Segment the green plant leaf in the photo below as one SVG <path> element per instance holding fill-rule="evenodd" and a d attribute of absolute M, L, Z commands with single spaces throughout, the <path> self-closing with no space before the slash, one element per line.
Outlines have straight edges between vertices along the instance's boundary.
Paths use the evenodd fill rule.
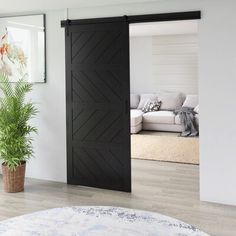
<path fill-rule="evenodd" d="M 29 124 L 30 119 L 31 119 L 37 115 L 38 111 L 34 104 L 26 101 L 26 94 L 32 91 L 32 84 L 26 82 L 22 79 L 14 84 L 9 82 L 8 77 L 4 74 L 0 72 L 0 90 L 2 90 L 3 94 L 2 98 L 0 98 L 0 158 L 6 166 L 7 166 L 11 169 L 14 169 L 25 161 L 29 160 L 33 155 L 33 151 L 31 133 L 37 133 L 37 128 Z"/>

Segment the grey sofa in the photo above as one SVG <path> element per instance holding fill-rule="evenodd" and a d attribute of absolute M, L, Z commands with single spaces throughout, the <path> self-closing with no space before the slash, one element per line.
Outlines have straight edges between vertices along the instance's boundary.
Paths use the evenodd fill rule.
<path fill-rule="evenodd" d="M 163 131 L 174 132 L 183 132 L 183 126 L 180 121 L 180 117 L 174 114 L 174 110 L 181 108 L 182 106 L 194 108 L 197 113 L 195 117 L 197 125 L 199 122 L 199 114 L 198 95 L 184 95 L 183 93 L 162 92 L 154 94 L 131 94 L 130 99 L 130 106 L 131 108 L 130 113 L 131 129 L 131 133 L 137 133 L 143 130 Z M 142 109 L 148 100 L 158 100 L 162 102 L 161 106 L 159 111 L 143 113 Z"/>

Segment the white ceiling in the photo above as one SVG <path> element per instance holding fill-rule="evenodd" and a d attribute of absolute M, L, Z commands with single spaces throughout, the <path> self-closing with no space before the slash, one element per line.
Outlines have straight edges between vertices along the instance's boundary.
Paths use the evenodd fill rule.
<path fill-rule="evenodd" d="M 130 35 L 131 37 L 148 36 L 163 35 L 184 34 L 193 34 L 198 32 L 198 21 L 196 20 L 187 20 L 185 21 L 178 21 L 158 22 L 147 23 L 131 24 L 130 27 Z"/>
<path fill-rule="evenodd" d="M 74 8 L 87 7 L 96 6 L 111 5 L 129 3 L 148 2 L 159 1 L 157 0 L 0 0 L 0 14 L 7 14 L 21 12 L 33 11 L 48 10 L 64 9 L 69 8 Z"/>

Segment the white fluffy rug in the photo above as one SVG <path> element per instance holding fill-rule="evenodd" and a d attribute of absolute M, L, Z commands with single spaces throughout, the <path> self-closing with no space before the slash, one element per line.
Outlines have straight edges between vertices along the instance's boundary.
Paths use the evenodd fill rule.
<path fill-rule="evenodd" d="M 202 232 L 190 225 L 175 219 L 155 213 L 130 209 L 111 207 L 68 207 L 64 208 L 59 208 L 33 213 L 34 214 L 25 215 L 0 222 L 0 235 L 3 236 L 207 236 L 207 234 Z"/>

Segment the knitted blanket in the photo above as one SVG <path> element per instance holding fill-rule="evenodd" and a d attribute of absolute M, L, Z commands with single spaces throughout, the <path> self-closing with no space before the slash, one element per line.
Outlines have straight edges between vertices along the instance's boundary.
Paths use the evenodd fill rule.
<path fill-rule="evenodd" d="M 183 107 L 179 109 L 174 111 L 175 115 L 179 115 L 181 124 L 184 126 L 184 130 L 181 134 L 182 137 L 193 137 L 198 136 L 198 130 L 195 119 L 195 115 L 198 114 L 192 109 L 194 108 L 185 107 Z"/>

